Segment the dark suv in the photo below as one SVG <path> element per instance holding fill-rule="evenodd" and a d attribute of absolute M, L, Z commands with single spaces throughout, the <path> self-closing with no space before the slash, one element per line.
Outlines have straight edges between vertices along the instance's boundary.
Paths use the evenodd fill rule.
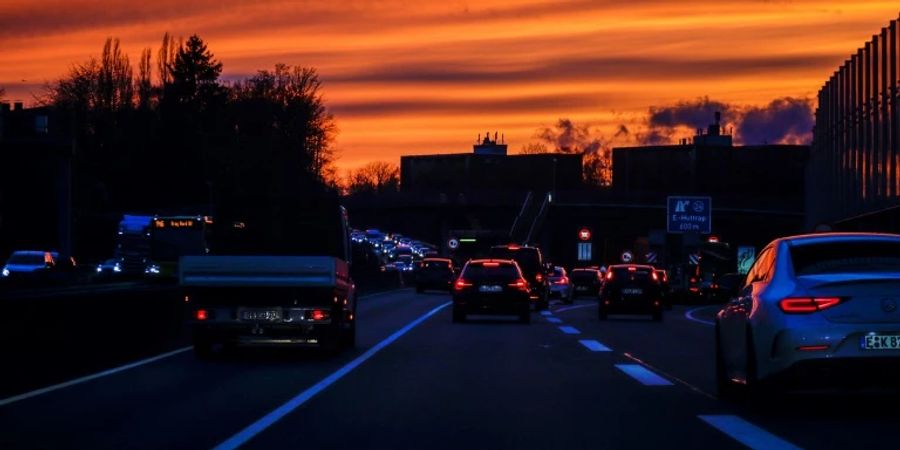
<path fill-rule="evenodd" d="M 455 274 L 451 259 L 439 258 L 425 258 L 420 264 L 416 273 L 416 292 L 421 293 L 428 289 L 433 289 L 447 291 L 451 289 Z"/>
<path fill-rule="evenodd" d="M 598 296 L 603 279 L 603 275 L 600 269 L 592 268 L 577 268 L 570 271 L 570 276 L 573 286 L 573 297 L 585 294 L 593 297 Z"/>
<path fill-rule="evenodd" d="M 507 260 L 483 259 L 485 260 L 471 260 L 464 267 L 460 275 L 455 281 L 453 289 L 453 322 L 464 322 L 468 314 L 512 314 L 517 315 L 521 323 L 529 323 L 531 310 L 528 284 L 515 261 Z"/>
<path fill-rule="evenodd" d="M 639 265 L 615 265 L 609 267 L 604 284 L 600 292 L 598 314 L 599 320 L 605 320 L 610 313 L 641 314 L 649 314 L 657 321 L 662 320 L 663 308 L 662 290 L 659 276 L 651 266 Z"/>
<path fill-rule="evenodd" d="M 514 260 L 520 268 L 525 278 L 528 283 L 530 298 L 534 303 L 536 309 L 539 310 L 547 309 L 549 304 L 549 292 L 547 281 L 547 275 L 544 268 L 542 256 L 540 251 L 537 247 L 521 246 L 511 244 L 491 247 L 489 254 L 490 259 L 499 259 Z"/>

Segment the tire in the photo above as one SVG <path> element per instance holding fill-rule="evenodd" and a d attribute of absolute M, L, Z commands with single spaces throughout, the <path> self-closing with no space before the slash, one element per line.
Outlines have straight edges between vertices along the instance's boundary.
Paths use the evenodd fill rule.
<path fill-rule="evenodd" d="M 721 400 L 728 401 L 735 401 L 739 400 L 740 396 L 739 386 L 734 383 L 728 376 L 723 354 L 720 333 L 717 325 L 716 329 L 715 354 L 716 373 L 715 375 L 717 391 L 717 395 Z"/>
<path fill-rule="evenodd" d="M 466 314 L 463 310 L 456 308 L 454 308 L 452 314 L 452 322 L 455 323 L 464 323 L 466 320 Z"/>

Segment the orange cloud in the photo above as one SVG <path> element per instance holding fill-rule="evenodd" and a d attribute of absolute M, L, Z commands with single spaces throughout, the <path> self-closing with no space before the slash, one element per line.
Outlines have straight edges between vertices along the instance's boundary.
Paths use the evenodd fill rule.
<path fill-rule="evenodd" d="M 650 107 L 706 96 L 735 105 L 764 107 L 774 99 L 813 97 L 823 82 L 846 57 L 899 13 L 895 2 L 804 0 L 671 2 L 664 0 L 602 0 L 356 1 L 345 2 L 266 0 L 251 2 L 224 0 L 125 2 L 109 0 L 54 0 L 35 2 L 0 0 L 0 82 L 10 98 L 28 101 L 41 84 L 64 73 L 70 65 L 98 52 L 106 36 L 118 36 L 134 60 L 143 47 L 156 47 L 163 31 L 178 35 L 201 34 L 225 66 L 225 79 L 237 79 L 278 62 L 316 66 L 324 78 L 326 99 L 336 115 L 341 131 L 338 141 L 343 167 L 355 167 L 376 159 L 397 161 L 401 154 L 467 151 L 478 132 L 500 129 L 514 150 L 531 140 L 536 130 L 563 117 L 598 126 L 611 136 L 619 124 L 640 122 Z"/>

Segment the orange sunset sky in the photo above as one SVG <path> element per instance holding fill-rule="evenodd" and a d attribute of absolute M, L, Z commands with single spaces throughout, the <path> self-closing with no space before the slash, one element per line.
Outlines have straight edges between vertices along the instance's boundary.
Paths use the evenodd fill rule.
<path fill-rule="evenodd" d="M 534 139 L 536 130 L 564 117 L 591 126 L 595 133 L 611 138 L 623 124 L 633 133 L 616 137 L 615 145 L 635 143 L 634 134 L 645 128 L 649 109 L 703 97 L 738 106 L 762 106 L 781 97 L 814 98 L 818 89 L 841 62 L 900 12 L 897 1 L 780 1 L 538 0 L 428 1 L 154 0 L 150 2 L 99 0 L 0 0 L 0 85 L 7 89 L 6 99 L 30 102 L 43 84 L 65 73 L 70 66 L 100 52 L 105 37 L 119 37 L 134 62 L 143 47 L 157 48 L 164 31 L 177 36 L 200 35 L 224 65 L 224 78 L 231 81 L 280 62 L 317 67 L 324 81 L 324 94 L 341 130 L 336 143 L 340 167 L 347 169 L 375 160 L 399 161 L 399 155 L 469 151 L 478 132 L 500 130 L 514 152 Z"/>

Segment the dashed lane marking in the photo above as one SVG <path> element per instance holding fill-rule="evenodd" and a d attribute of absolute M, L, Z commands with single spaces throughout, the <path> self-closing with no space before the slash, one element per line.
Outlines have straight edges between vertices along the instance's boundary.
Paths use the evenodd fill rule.
<path fill-rule="evenodd" d="M 570 334 L 581 334 L 581 332 L 577 329 L 573 327 L 569 326 L 560 326 L 559 328 L 563 333 Z"/>
<path fill-rule="evenodd" d="M 582 345 L 591 351 L 596 352 L 611 352 L 612 349 L 595 340 L 578 340 Z"/>
<path fill-rule="evenodd" d="M 737 416 L 731 415 L 699 415 L 698 417 L 703 421 L 744 445 L 752 449 L 781 450 L 791 450 L 800 448 L 770 433 L 763 429 L 744 420 Z"/>
<path fill-rule="evenodd" d="M 640 364 L 616 364 L 615 367 L 643 384 L 647 386 L 669 386 L 673 384 L 666 379 L 649 370 Z"/>

